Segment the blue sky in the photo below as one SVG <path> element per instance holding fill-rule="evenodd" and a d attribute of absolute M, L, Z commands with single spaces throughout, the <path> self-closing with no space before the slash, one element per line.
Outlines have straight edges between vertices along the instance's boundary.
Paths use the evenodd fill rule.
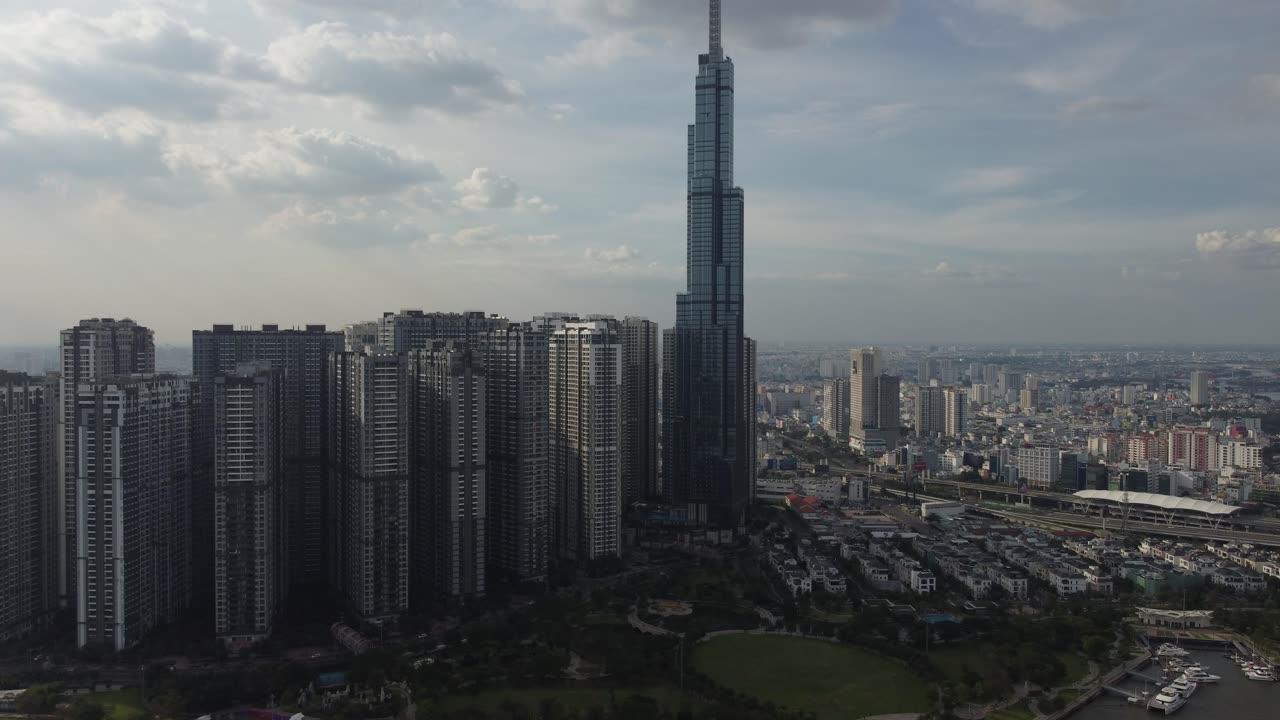
<path fill-rule="evenodd" d="M 5 219 L 0 280 L 1 334 L 7 342 L 45 342 L 81 316 L 130 315 L 155 328 L 164 342 L 186 342 L 190 329 L 215 323 L 341 324 L 402 307 L 490 310 L 519 318 L 550 310 L 644 314 L 668 325 L 684 278 L 684 127 L 691 118 L 696 56 L 705 46 L 705 3 L 700 0 L 69 0 L 61 4 L 13 0 L 0 7 L 0 211 Z M 737 64 L 737 179 L 747 193 L 748 333 L 766 340 L 1072 342 L 1280 342 L 1276 311 L 1280 273 L 1280 7 L 1272 0 L 725 0 L 725 45 Z"/>

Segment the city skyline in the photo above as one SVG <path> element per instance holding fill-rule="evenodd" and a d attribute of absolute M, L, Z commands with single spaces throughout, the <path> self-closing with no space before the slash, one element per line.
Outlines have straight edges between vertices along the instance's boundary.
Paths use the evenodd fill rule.
<path fill-rule="evenodd" d="M 371 0 L 350 11 L 316 0 L 263 0 L 209 4 L 80 0 L 59 13 L 22 1 L 0 16 L 0 65 L 11 80 L 0 93 L 0 195 L 12 233 L 40 240 L 10 243 L 0 300 L 25 312 L 6 326 L 6 343 L 50 343 L 50 331 L 93 315 L 145 317 L 161 344 L 180 344 L 189 330 L 218 323 L 322 322 L 334 327 L 398 307 L 487 310 L 519 318 L 526 307 L 644 315 L 671 327 L 670 298 L 684 274 L 677 179 L 682 159 L 669 140 L 685 121 L 687 58 L 704 38 L 704 4 L 514 1 L 466 4 Z M 755 299 L 745 332 L 766 341 L 805 341 L 833 335 L 882 344 L 917 340 L 1152 342 L 1174 337 L 1213 343 L 1280 341 L 1264 316 L 1280 244 L 1265 182 L 1277 152 L 1265 139 L 1280 106 L 1276 51 L 1264 41 L 1273 6 L 1253 0 L 1212 8 L 1181 5 L 1153 20 L 1146 2 L 799 2 L 786 5 L 739 0 L 726 6 L 725 42 L 747 70 L 739 97 L 739 168 L 752 190 L 745 281 Z M 74 274 L 76 291 L 49 295 L 45 276 Z M 945 316 L 937 307 L 981 308 L 980 323 Z"/>

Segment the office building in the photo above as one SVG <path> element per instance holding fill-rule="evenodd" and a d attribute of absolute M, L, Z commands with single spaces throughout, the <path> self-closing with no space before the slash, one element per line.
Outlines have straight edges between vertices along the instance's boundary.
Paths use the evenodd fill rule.
<path fill-rule="evenodd" d="M 437 341 L 452 340 L 465 341 L 476 347 L 479 339 L 490 332 L 507 327 L 509 320 L 475 311 L 460 313 L 425 313 L 420 310 L 402 310 L 398 313 L 386 312 L 379 321 L 379 345 L 387 350 L 404 353 L 427 348 Z"/>
<path fill-rule="evenodd" d="M 758 370 L 757 366 L 758 342 L 751 338 L 744 338 L 743 344 L 744 360 L 744 401 L 747 413 L 747 454 L 748 474 L 751 479 L 750 488 L 750 499 L 754 501 L 755 487 L 755 480 L 759 475 L 759 450 L 758 446 L 759 434 L 756 427 L 758 388 Z"/>
<path fill-rule="evenodd" d="M 63 409 L 59 400 L 59 384 L 55 378 L 37 378 L 0 371 L 0 643 L 7 643 L 49 624 L 58 605 L 59 536 L 58 521 L 61 516 L 62 498 L 58 493 L 59 466 L 58 462 L 59 422 Z"/>
<path fill-rule="evenodd" d="M 700 56 L 696 90 L 695 123 L 688 127 L 687 240 L 687 290 L 677 297 L 677 314 L 671 347 L 663 354 L 670 363 L 664 370 L 674 381 L 664 397 L 664 470 L 672 503 L 686 508 L 690 522 L 724 531 L 733 531 L 742 525 L 752 489 L 749 452 L 754 432 L 754 411 L 744 406 L 747 370 L 743 317 L 744 194 L 734 183 L 734 65 L 722 49 L 720 0 L 712 0 L 709 51 Z"/>
<path fill-rule="evenodd" d="M 79 468 L 76 419 L 77 392 L 80 385 L 104 378 L 135 374 L 155 373 L 155 345 L 152 331 L 128 319 L 96 318 L 81 321 L 74 327 L 60 333 L 61 383 L 59 394 L 63 407 L 60 428 L 62 464 L 59 477 L 59 493 L 63 505 L 58 524 L 59 550 L 59 593 L 65 604 L 76 598 L 76 479 Z"/>
<path fill-rule="evenodd" d="M 849 379 L 829 379 L 824 381 L 822 423 L 825 430 L 831 435 L 838 437 L 847 436 L 849 432 L 850 402 L 850 392 Z"/>
<path fill-rule="evenodd" d="M 660 496 L 658 459 L 659 337 L 658 325 L 644 318 L 628 317 L 620 325 L 623 367 L 621 407 L 623 449 L 621 458 L 623 491 L 622 500 L 624 508 L 644 499 Z"/>
<path fill-rule="evenodd" d="M 621 434 L 620 405 L 622 386 L 622 346 L 615 321 L 570 322 L 556 330 L 550 339 L 548 357 L 549 381 L 550 479 L 554 556 L 560 559 L 587 562 L 620 554 Z"/>
<path fill-rule="evenodd" d="M 918 388 L 915 410 L 915 430 L 917 435 L 921 437 L 929 437 L 946 433 L 946 424 L 947 414 L 943 388 L 935 386 L 923 386 Z"/>
<path fill-rule="evenodd" d="M 855 433 L 860 430 L 876 428 L 878 405 L 877 379 L 881 373 L 881 351 L 877 348 L 872 347 L 850 350 L 851 369 L 849 382 L 850 392 L 850 432 Z"/>
<path fill-rule="evenodd" d="M 1007 402 L 1017 402 L 1020 398 L 1020 393 L 1023 388 L 1023 377 L 1021 373 L 1002 371 L 997 375 L 996 392 L 997 397 Z"/>
<path fill-rule="evenodd" d="M 366 347 L 379 345 L 381 336 L 380 323 L 376 321 L 368 321 L 355 323 L 344 326 L 344 352 L 360 352 Z"/>
<path fill-rule="evenodd" d="M 876 379 L 876 403 L 875 428 L 889 435 L 895 434 L 901 427 L 900 377 L 880 374 Z"/>
<path fill-rule="evenodd" d="M 334 586 L 340 588 L 351 612 L 363 621 L 392 619 L 408 608 L 410 595 L 410 486 L 411 402 L 407 355 L 371 347 L 360 353 L 334 353 L 329 362 L 330 438 L 326 448 L 329 454 L 330 494 L 335 512 L 337 542 L 331 551 Z"/>
<path fill-rule="evenodd" d="M 77 388 L 74 418 L 79 449 L 75 487 L 77 496 L 76 626 L 78 647 L 95 646 L 117 651 L 133 646 L 155 627 L 176 621 L 190 604 L 191 498 L 190 451 L 191 415 L 190 381 L 184 378 L 137 375 L 83 383 Z"/>
<path fill-rule="evenodd" d="M 1210 404 L 1211 400 L 1209 378 L 1209 373 L 1202 371 L 1192 371 L 1190 379 L 1190 402 L 1194 405 L 1201 406 Z"/>
<path fill-rule="evenodd" d="M 949 437 L 961 437 L 968 431 L 968 398 L 965 390 L 960 388 L 948 387 L 943 389 L 942 396 L 944 408 L 944 434 Z"/>
<path fill-rule="evenodd" d="M 284 448 L 282 384 L 280 372 L 265 362 L 244 364 L 232 372 L 216 376 L 213 389 L 214 439 L 214 539 L 213 571 L 215 632 L 219 640 L 232 651 L 246 649 L 270 636 L 282 606 L 288 584 L 284 516 Z"/>
<path fill-rule="evenodd" d="M 493 329 L 483 340 L 484 359 L 487 381 L 486 393 L 488 512 L 489 571 L 514 582 L 543 581 L 547 578 L 550 535 L 550 513 L 548 479 L 548 335 L 529 324 Z"/>
<path fill-rule="evenodd" d="M 1014 462 L 1018 470 L 1018 478 L 1032 489 L 1043 490 L 1051 489 L 1053 484 L 1057 482 L 1061 474 L 1060 459 L 1060 452 L 1056 447 L 1046 446 L 1025 446 L 1018 449 Z"/>
<path fill-rule="evenodd" d="M 917 383 L 920 385 L 928 385 L 932 380 L 939 379 L 939 371 L 938 360 L 931 358 L 921 358 L 918 364 L 917 375 Z"/>
<path fill-rule="evenodd" d="M 284 329 L 271 323 L 258 329 L 239 329 L 220 323 L 209 331 L 193 331 L 193 371 L 197 385 L 194 451 L 196 481 L 194 534 L 206 540 L 195 558 L 197 570 L 196 601 L 207 591 L 200 579 L 211 576 L 211 551 L 215 421 L 214 406 L 215 381 L 218 376 L 233 373 L 244 363 L 264 363 L 279 372 L 281 385 L 284 465 L 283 486 L 286 557 L 289 584 L 293 586 L 327 581 L 330 562 L 326 552 L 337 539 L 330 536 L 336 520 L 326 486 L 326 449 L 330 387 L 326 379 L 330 354 L 342 352 L 347 340 L 343 332 L 328 331 L 324 325 L 307 325 L 300 329 Z"/>
<path fill-rule="evenodd" d="M 1035 389 L 1025 388 L 1020 393 L 1019 402 L 1020 407 L 1024 410 L 1033 410 L 1039 406 L 1039 401 L 1040 391 Z"/>
<path fill-rule="evenodd" d="M 486 427 L 486 386 L 482 352 L 460 341 L 437 341 L 428 349 L 410 352 L 410 370 L 413 386 L 413 452 L 411 497 L 413 592 L 416 605 L 426 598 L 448 601 L 485 595 L 486 585 L 488 501 Z"/>

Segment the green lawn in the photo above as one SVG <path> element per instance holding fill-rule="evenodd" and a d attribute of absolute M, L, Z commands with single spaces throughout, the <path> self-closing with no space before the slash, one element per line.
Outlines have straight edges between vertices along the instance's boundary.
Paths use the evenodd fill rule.
<path fill-rule="evenodd" d="M 930 709 L 927 685 L 904 667 L 889 659 L 852 647 L 816 640 L 775 636 L 730 635 L 696 646 L 692 660 L 695 668 L 724 686 L 791 709 L 812 712 L 821 720 L 844 720 L 870 715 L 895 713 L 926 712 Z"/>
<path fill-rule="evenodd" d="M 987 720 L 1033 720 L 1036 716 L 1029 708 L 1026 701 L 1019 703 L 997 711 L 987 716 Z"/>
<path fill-rule="evenodd" d="M 475 695 L 461 694 L 444 698 L 436 705 L 439 709 L 452 712 L 468 708 L 477 708 L 492 713 L 500 711 L 504 703 L 511 701 L 535 711 L 544 699 L 554 699 L 563 709 L 586 713 L 592 706 L 609 707 L 613 701 L 622 702 L 632 695 L 642 695 L 655 699 L 663 708 L 677 712 L 685 707 L 698 708 L 697 700 L 684 695 L 678 688 L 666 686 L 628 690 L 613 690 L 598 688 L 549 688 L 488 690 Z"/>
<path fill-rule="evenodd" d="M 141 720 L 149 716 L 143 708 L 141 691 L 135 688 L 116 690 L 77 696 L 72 701 L 82 701 L 95 702 L 102 705 L 106 711 L 106 720 Z"/>

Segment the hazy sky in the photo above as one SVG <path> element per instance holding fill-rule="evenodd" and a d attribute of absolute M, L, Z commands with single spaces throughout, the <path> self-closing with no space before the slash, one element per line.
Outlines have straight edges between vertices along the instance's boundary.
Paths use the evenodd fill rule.
<path fill-rule="evenodd" d="M 501 312 L 520 319 L 547 310 L 643 314 L 669 325 L 683 283 L 685 148 L 698 52 L 705 50 L 706 0 L 3 0 L 0 20 L 0 342 L 55 342 L 57 330 L 84 316 L 133 316 L 172 344 L 213 323 L 341 324 L 402 307 Z M 1280 342 L 1280 3 L 1260 0 L 725 0 L 726 48 L 737 64 L 737 181 L 747 190 L 747 332 L 766 340 Z"/>

